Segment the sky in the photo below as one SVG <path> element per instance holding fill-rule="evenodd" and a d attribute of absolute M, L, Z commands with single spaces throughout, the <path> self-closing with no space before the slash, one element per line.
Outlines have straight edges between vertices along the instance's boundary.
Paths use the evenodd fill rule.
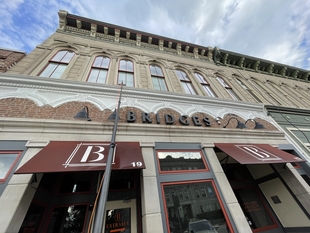
<path fill-rule="evenodd" d="M 121 26 L 203 46 L 219 47 L 221 49 L 243 54 L 300 68 L 310 70 L 310 1 L 306 0 L 2 0 L 0 7 L 0 48 L 20 50 L 29 53 L 38 45 L 56 31 L 59 22 L 58 15 L 58 10 L 65 10 L 69 13 Z"/>

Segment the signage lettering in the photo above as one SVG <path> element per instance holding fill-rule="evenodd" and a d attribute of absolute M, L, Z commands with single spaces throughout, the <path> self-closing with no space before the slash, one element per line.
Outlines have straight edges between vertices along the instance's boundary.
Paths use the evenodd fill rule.
<path fill-rule="evenodd" d="M 160 124 L 160 119 L 159 114 L 156 114 L 156 120 L 157 124 Z"/>
<path fill-rule="evenodd" d="M 188 116 L 184 115 L 181 115 L 179 119 L 180 123 L 184 125 L 189 125 L 190 123 L 188 119 L 187 120 Z"/>
<path fill-rule="evenodd" d="M 136 118 L 135 114 L 133 113 L 135 112 L 130 111 L 128 112 L 127 113 L 127 122 L 135 122 Z"/>
<path fill-rule="evenodd" d="M 152 123 L 152 120 L 150 118 L 150 114 L 143 112 L 142 115 L 142 122 L 145 123 Z"/>
<path fill-rule="evenodd" d="M 199 120 L 199 118 L 195 116 L 193 116 L 192 119 L 194 123 L 195 126 L 201 126 L 202 125 Z"/>
<path fill-rule="evenodd" d="M 105 231 L 103 232 L 108 232 L 113 233 L 111 232 L 117 233 L 126 232 L 130 233 L 131 231 L 131 212 L 130 208 L 122 208 L 124 209 L 120 209 L 108 210 L 106 213 L 106 220 Z"/>
<path fill-rule="evenodd" d="M 105 157 L 104 156 L 101 152 L 102 152 L 106 149 L 104 147 L 100 146 L 94 146 L 99 148 L 99 150 L 97 151 L 92 152 L 93 146 L 88 146 L 81 160 L 81 162 L 87 162 L 88 157 L 89 157 L 90 153 L 93 153 L 98 155 L 98 158 L 93 160 L 88 161 L 89 162 L 96 162 L 101 160 Z"/>
<path fill-rule="evenodd" d="M 151 114 L 143 112 L 142 113 L 142 123 L 149 123 L 149 124 L 153 123 L 153 120 L 155 120 L 157 124 L 160 124 L 161 122 L 161 118 L 159 114 L 155 114 L 155 119 L 153 119 L 151 118 Z M 200 118 L 196 116 L 192 116 L 191 119 L 194 125 L 197 126 L 202 126 L 204 122 L 204 124 L 205 126 L 210 127 L 211 125 L 211 123 L 208 117 L 204 117 L 203 119 L 198 119 Z M 173 115 L 169 114 L 164 114 L 164 117 L 163 115 L 164 120 L 167 125 L 171 125 L 175 123 L 175 119 Z M 133 111 L 129 111 L 127 112 L 127 116 L 126 118 L 128 123 L 133 123 L 135 122 L 137 118 L 134 112 Z M 181 115 L 179 118 L 179 122 L 183 125 L 185 126 L 190 125 L 190 120 L 189 116 L 185 115 Z"/>
<path fill-rule="evenodd" d="M 166 114 L 164 115 L 166 124 L 173 124 L 174 122 L 174 117 L 173 116 L 169 114 Z"/>

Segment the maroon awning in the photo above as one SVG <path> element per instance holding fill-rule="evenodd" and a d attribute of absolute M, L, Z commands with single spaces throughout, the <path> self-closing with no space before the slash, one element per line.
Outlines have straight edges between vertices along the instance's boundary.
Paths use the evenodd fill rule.
<path fill-rule="evenodd" d="M 306 162 L 302 159 L 286 152 L 276 148 L 268 144 L 244 144 L 222 143 L 215 143 L 215 146 L 224 152 L 237 161 L 242 164 L 251 164 L 278 163 L 301 162 Z"/>
<path fill-rule="evenodd" d="M 105 169 L 110 142 L 88 142 L 66 141 L 51 141 L 51 142 L 15 172 L 15 174 L 40 173 L 61 172 L 83 171 L 98 170 L 105 170 Z M 140 147 L 139 142 L 117 142 L 115 148 L 113 156 L 112 170 L 125 169 L 144 169 L 145 166 Z"/>

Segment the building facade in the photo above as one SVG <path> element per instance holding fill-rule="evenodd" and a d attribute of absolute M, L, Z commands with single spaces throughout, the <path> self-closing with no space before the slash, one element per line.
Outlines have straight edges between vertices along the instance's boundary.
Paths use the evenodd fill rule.
<path fill-rule="evenodd" d="M 235 232 L 310 232 L 310 188 L 301 175 L 308 173 L 309 156 L 287 137 L 280 125 L 271 117 L 264 105 L 303 109 L 309 108 L 309 72 L 304 70 L 210 47 L 203 47 L 70 14 L 65 11 L 59 11 L 59 26 L 56 32 L 8 71 L 0 76 L 0 159 L 2 167 L 0 181 L 0 213 L 1 233 L 16 232 L 92 232 L 94 219 L 98 213 L 98 195 L 104 176 L 114 123 L 107 120 L 120 103 L 119 118 L 116 134 L 116 146 L 113 154 L 111 175 L 108 196 L 103 224 L 103 232 L 174 233 L 194 232 L 201 229 L 222 233 Z M 86 114 L 88 122 L 72 118 L 79 112 Z"/>

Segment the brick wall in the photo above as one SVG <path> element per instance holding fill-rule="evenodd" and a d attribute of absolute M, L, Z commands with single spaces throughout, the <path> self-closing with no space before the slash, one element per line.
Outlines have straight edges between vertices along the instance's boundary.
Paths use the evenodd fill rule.
<path fill-rule="evenodd" d="M 0 100 L 0 117 L 22 118 L 43 119 L 68 120 L 77 121 L 73 117 L 86 105 L 89 110 L 89 116 L 93 121 L 100 122 L 106 122 L 112 111 L 108 109 L 101 111 L 94 105 L 90 103 L 74 102 L 69 102 L 54 108 L 54 107 L 48 105 L 40 106 L 37 105 L 31 100 L 23 98 L 7 98 Z M 195 126 L 196 127 L 201 127 L 208 128 L 203 121 L 204 116 L 208 118 L 211 124 L 210 128 L 223 128 L 231 117 L 235 117 L 240 121 L 244 123 L 246 119 L 244 119 L 232 114 L 227 115 L 221 120 L 221 124 L 219 125 L 212 116 L 201 112 L 197 112 L 192 115 L 198 117 L 199 121 L 203 126 Z M 179 121 L 180 114 L 172 109 L 165 108 L 160 110 L 156 113 L 160 116 L 160 125 L 166 125 L 164 115 L 168 114 L 174 117 L 175 120 L 172 127 L 184 126 Z M 125 107 L 120 109 L 120 118 L 119 122 L 127 123 L 127 113 L 130 111 L 135 112 L 136 120 L 133 124 L 137 123 L 142 124 L 142 110 L 132 107 Z M 277 128 L 267 121 L 260 119 L 254 119 L 258 122 L 264 125 L 265 129 L 263 130 L 274 131 L 278 131 Z M 236 128 L 237 124 L 237 120 L 234 119 L 229 122 L 228 128 Z M 149 113 L 152 121 L 151 125 L 157 125 L 155 113 Z M 254 122 L 250 121 L 247 124 L 247 129 L 242 130 L 253 129 L 254 127 Z M 194 126 L 194 124 L 190 115 L 188 119 L 190 123 L 189 126 Z"/>
<path fill-rule="evenodd" d="M 13 51 L 8 50 L 0 49 L 0 72 L 5 72 L 8 70 L 23 58 L 27 55 L 26 54 L 21 52 Z"/>

